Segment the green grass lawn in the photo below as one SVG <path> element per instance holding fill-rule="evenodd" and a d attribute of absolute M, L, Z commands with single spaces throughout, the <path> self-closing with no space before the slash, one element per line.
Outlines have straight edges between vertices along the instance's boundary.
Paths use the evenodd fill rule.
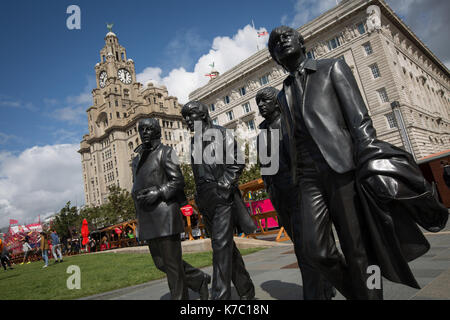
<path fill-rule="evenodd" d="M 91 254 L 65 257 L 63 263 L 53 264 L 54 259 L 51 259 L 47 268 L 43 269 L 44 261 L 34 262 L 27 264 L 13 266 L 15 270 L 6 270 L 0 269 L 0 300 L 22 299 L 74 299 L 143 283 L 165 277 L 164 273 L 156 269 L 150 254 L 124 253 L 103 253 L 101 254 Z M 194 266 L 201 268 L 212 264 L 212 252 L 201 252 L 182 255 L 184 260 Z M 69 265 L 76 265 L 80 267 L 81 273 L 81 289 L 68 290 L 66 283 L 71 274 L 66 272 Z M 254 253 L 264 248 L 240 249 L 242 255 Z"/>

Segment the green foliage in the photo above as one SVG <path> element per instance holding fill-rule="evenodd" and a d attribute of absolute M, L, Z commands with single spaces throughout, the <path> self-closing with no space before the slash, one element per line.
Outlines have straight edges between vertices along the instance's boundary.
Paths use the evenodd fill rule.
<path fill-rule="evenodd" d="M 94 207 L 85 207 L 79 210 L 69 202 L 62 208 L 53 221 L 51 228 L 56 230 L 60 236 L 70 237 L 73 236 L 70 230 L 75 230 L 78 235 L 81 233 L 81 228 L 83 219 L 88 220 L 89 230 L 91 231 L 130 220 L 135 219 L 136 217 L 134 202 L 129 192 L 116 186 L 112 186 L 109 190 L 108 202 L 100 206 Z"/>
<path fill-rule="evenodd" d="M 194 197 L 195 191 L 195 183 L 191 166 L 190 164 L 181 163 L 180 166 L 182 173 L 184 177 L 185 185 L 184 191 L 186 195 L 187 198 L 190 199 Z"/>
<path fill-rule="evenodd" d="M 78 210 L 76 206 L 72 206 L 70 201 L 66 203 L 65 207 L 61 209 L 58 215 L 56 215 L 51 225 L 51 229 L 56 230 L 60 237 L 70 237 L 70 228 L 74 226 L 80 225 L 80 229 L 82 220 L 79 214 L 78 215 Z"/>
<path fill-rule="evenodd" d="M 107 203 L 103 205 L 104 209 L 104 216 L 107 224 L 112 225 L 125 221 L 133 219 L 136 217 L 136 214 L 133 200 L 130 193 L 128 191 L 114 185 L 109 188 L 109 194 Z"/>

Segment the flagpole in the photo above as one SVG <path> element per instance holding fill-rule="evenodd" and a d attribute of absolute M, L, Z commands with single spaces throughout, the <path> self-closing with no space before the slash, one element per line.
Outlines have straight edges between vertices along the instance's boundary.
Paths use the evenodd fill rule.
<path fill-rule="evenodd" d="M 257 51 L 259 51 L 258 38 L 257 36 L 256 41 Z M 252 25 L 254 30 L 256 31 L 253 19 L 252 20 Z"/>

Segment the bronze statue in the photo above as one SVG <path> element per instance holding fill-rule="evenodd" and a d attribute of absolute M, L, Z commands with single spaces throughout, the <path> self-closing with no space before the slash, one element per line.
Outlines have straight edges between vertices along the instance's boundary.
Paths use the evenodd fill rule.
<path fill-rule="evenodd" d="M 161 143 L 161 128 L 157 119 L 150 118 L 139 120 L 138 129 L 142 144 L 135 149 L 138 154 L 133 160 L 132 164 L 133 176 L 133 184 L 132 195 L 135 203 L 139 232 L 139 239 L 148 240 L 150 252 L 157 268 L 166 273 L 172 299 L 189 299 L 188 288 L 200 293 L 200 300 L 208 300 L 208 287 L 211 277 L 205 273 L 189 264 L 182 259 L 182 254 L 180 234 L 184 231 L 184 224 L 180 207 L 188 203 L 184 193 L 184 179 L 176 158 L 175 151 L 170 147 Z"/>
<path fill-rule="evenodd" d="M 268 154 L 272 155 L 271 144 L 268 140 L 275 138 L 270 135 L 275 131 L 278 131 L 278 157 L 272 157 L 272 159 L 278 159 L 278 170 L 276 174 L 264 174 L 264 170 L 262 170 L 262 178 L 271 201 L 277 213 L 280 225 L 284 227 L 288 235 L 294 244 L 296 254 L 300 252 L 300 247 L 304 244 L 299 241 L 299 236 L 294 235 L 291 221 L 294 214 L 300 210 L 298 203 L 298 186 L 294 185 L 290 169 L 290 161 L 288 137 L 284 129 L 284 124 L 281 115 L 281 110 L 277 98 L 279 90 L 272 87 L 265 87 L 257 92 L 256 97 L 256 101 L 261 115 L 265 120 L 258 126 L 261 130 L 257 138 L 257 145 L 266 145 L 268 149 Z M 303 287 L 303 300 L 330 300 L 335 294 L 335 290 L 327 280 L 316 270 L 297 255 L 297 259 L 298 265 L 301 271 Z M 264 165 L 260 160 L 260 167 L 264 167 L 271 164 Z"/>
<path fill-rule="evenodd" d="M 256 227 L 244 204 L 237 183 L 245 165 L 238 163 L 238 151 L 235 139 L 229 135 L 223 127 L 213 125 L 208 112 L 208 107 L 199 101 L 191 101 L 184 105 L 181 112 L 190 130 L 195 133 L 191 141 L 192 157 L 192 167 L 196 188 L 195 202 L 203 216 L 207 230 L 209 234 L 213 251 L 213 277 L 211 293 L 211 300 L 230 299 L 231 295 L 231 282 L 232 280 L 241 299 L 253 299 L 255 294 L 254 286 L 246 269 L 241 255 L 233 239 L 233 231 L 236 226 L 246 233 L 253 233 Z"/>
<path fill-rule="evenodd" d="M 410 154 L 401 149 L 377 139 L 375 130 L 352 72 L 343 59 L 329 59 L 319 60 L 307 59 L 303 37 L 294 29 L 282 25 L 271 32 L 269 40 L 269 50 L 274 60 L 289 72 L 278 97 L 289 141 L 290 165 L 293 178 L 299 189 L 299 212 L 292 217 L 293 236 L 303 244 L 297 254 L 309 264 L 318 270 L 348 299 L 382 299 L 382 287 L 369 286 L 367 281 L 371 275 L 369 266 L 375 265 L 379 267 L 383 276 L 393 281 L 420 288 L 406 263 L 421 256 L 429 249 L 429 245 L 416 223 L 433 232 L 441 230 L 447 222 L 448 212 L 436 199 L 432 188 L 422 175 Z M 332 223 L 336 230 L 345 259 L 338 250 L 331 232 Z"/>

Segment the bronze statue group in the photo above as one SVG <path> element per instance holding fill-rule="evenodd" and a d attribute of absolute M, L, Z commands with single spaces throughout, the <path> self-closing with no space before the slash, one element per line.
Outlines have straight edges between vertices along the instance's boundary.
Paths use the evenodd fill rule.
<path fill-rule="evenodd" d="M 292 240 L 302 276 L 304 300 L 331 300 L 337 289 L 346 299 L 383 299 L 382 287 L 367 286 L 370 266 L 378 266 L 383 276 L 392 281 L 420 288 L 407 263 L 427 253 L 430 246 L 417 225 L 433 233 L 445 228 L 449 212 L 437 199 L 434 189 L 424 178 L 410 153 L 378 139 L 370 117 L 351 70 L 342 59 L 313 60 L 306 57 L 303 37 L 294 29 L 282 26 L 270 32 L 269 49 L 272 58 L 289 73 L 281 91 L 270 87 L 263 88 L 256 94 L 256 101 L 263 120 L 257 144 L 267 146 L 269 152 L 277 152 L 278 169 L 276 173 L 262 175 L 267 191 L 281 223 Z M 180 208 L 187 203 L 184 191 L 184 180 L 174 149 L 161 143 L 161 129 L 157 118 L 140 119 L 138 128 L 142 144 L 135 150 L 137 154 L 132 163 L 134 185 L 132 193 L 136 209 L 140 238 L 149 241 L 149 249 L 157 268 L 166 273 L 172 299 L 189 299 L 188 288 L 199 293 L 201 299 L 226 300 L 231 298 L 231 282 L 242 300 L 255 299 L 255 288 L 239 251 L 233 239 L 235 229 L 248 234 L 253 233 L 256 228 L 244 203 L 238 187 L 238 180 L 245 166 L 239 160 L 239 149 L 234 138 L 223 127 L 212 124 L 206 104 L 193 100 L 183 106 L 181 113 L 193 136 L 191 140 L 191 162 L 196 188 L 195 201 L 203 217 L 213 250 L 213 277 L 183 261 L 180 236 L 184 229 Z M 278 137 L 278 150 L 270 150 L 273 137 Z M 204 159 L 200 150 L 208 150 L 212 157 Z M 333 225 L 340 243 L 341 250 L 337 249 Z M 211 294 L 208 287 L 212 279 Z M 211 138 L 210 132 L 218 133 Z"/>

